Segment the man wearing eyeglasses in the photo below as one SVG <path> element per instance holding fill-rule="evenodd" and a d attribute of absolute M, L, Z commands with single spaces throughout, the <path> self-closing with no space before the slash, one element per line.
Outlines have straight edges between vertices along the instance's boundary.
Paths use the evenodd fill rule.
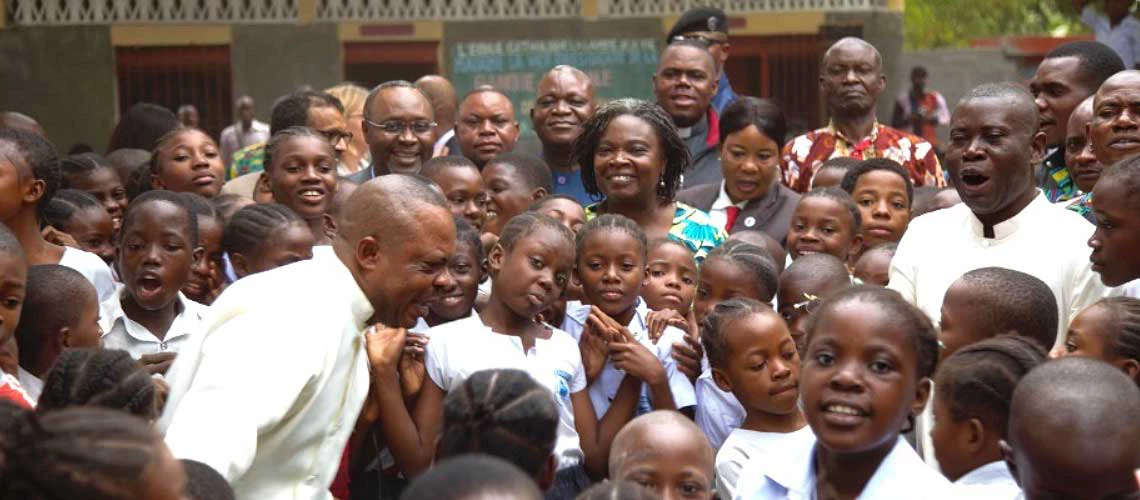
<path fill-rule="evenodd" d="M 666 44 L 684 40 L 694 41 L 706 45 L 709 52 L 714 58 L 719 75 L 716 93 L 712 100 L 712 105 L 718 114 L 729 104 L 736 100 L 737 96 L 734 92 L 724 70 L 724 66 L 729 54 L 730 44 L 728 37 L 728 26 L 726 14 L 720 8 L 700 7 L 688 10 L 683 14 L 670 30 L 666 38 Z"/>
<path fill-rule="evenodd" d="M 371 166 L 344 177 L 346 181 L 360 184 L 376 177 L 392 173 L 409 174 L 418 174 L 424 162 L 432 157 L 435 125 L 433 118 L 433 108 L 426 95 L 408 81 L 398 80 L 383 83 L 372 90 L 365 101 L 362 126 L 372 159 Z"/>

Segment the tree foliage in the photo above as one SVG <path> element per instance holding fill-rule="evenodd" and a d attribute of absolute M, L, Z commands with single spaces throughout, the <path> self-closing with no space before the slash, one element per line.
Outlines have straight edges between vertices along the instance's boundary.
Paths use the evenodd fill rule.
<path fill-rule="evenodd" d="M 1045 35 L 1062 36 L 1088 31 L 1080 22 L 1078 14 L 1074 11 L 1071 0 L 906 0 L 904 20 L 904 32 L 906 47 L 911 50 L 944 47 L 968 47 L 970 39 L 1015 35 Z"/>

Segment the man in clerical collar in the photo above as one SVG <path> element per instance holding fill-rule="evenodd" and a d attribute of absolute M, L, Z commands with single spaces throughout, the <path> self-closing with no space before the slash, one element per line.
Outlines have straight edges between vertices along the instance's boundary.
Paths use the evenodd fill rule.
<path fill-rule="evenodd" d="M 1076 107 L 1095 92 L 1110 76 L 1125 69 L 1120 57 L 1108 46 L 1095 41 L 1077 41 L 1061 45 L 1049 52 L 1038 67 L 1030 83 L 1030 90 L 1034 96 L 1041 116 L 1040 130 L 1046 134 L 1046 157 L 1036 172 L 1036 183 L 1051 202 L 1065 201 L 1080 195 L 1079 189 L 1066 168 L 1064 145 L 1069 117 Z"/>
<path fill-rule="evenodd" d="M 712 99 L 712 105 L 718 114 L 723 112 L 725 107 L 735 101 L 738 97 L 733 90 L 724 69 L 730 48 L 727 18 L 723 10 L 713 7 L 699 7 L 690 9 L 683 14 L 670 30 L 666 38 L 666 45 L 683 40 L 697 41 L 705 45 L 717 64 L 718 78 L 717 90 Z"/>
<path fill-rule="evenodd" d="M 932 145 L 926 140 L 909 133 L 880 124 L 876 117 L 876 102 L 886 86 L 886 78 L 882 71 L 882 58 L 877 49 L 862 39 L 850 37 L 838 40 L 823 55 L 819 85 L 832 120 L 827 126 L 797 137 L 784 146 L 782 166 L 785 184 L 797 191 L 803 192 L 810 189 L 812 178 L 826 160 L 836 157 L 851 157 L 856 159 L 885 158 L 895 161 L 907 169 L 915 186 L 945 187 L 946 180 Z"/>
<path fill-rule="evenodd" d="M 680 41 L 667 46 L 661 54 L 653 82 L 657 103 L 673 120 L 692 157 L 692 163 L 684 174 L 683 187 L 721 182 L 722 177 L 717 150 L 719 139 L 717 114 L 711 107 L 711 100 L 717 89 L 717 73 L 715 61 L 705 45 L 692 41 Z"/>

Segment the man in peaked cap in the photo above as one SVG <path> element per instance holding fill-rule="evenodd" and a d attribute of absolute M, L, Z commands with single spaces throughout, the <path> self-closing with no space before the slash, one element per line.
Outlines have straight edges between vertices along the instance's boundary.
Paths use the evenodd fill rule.
<path fill-rule="evenodd" d="M 726 15 L 722 9 L 710 7 L 697 7 L 684 12 L 668 33 L 666 40 L 667 44 L 682 40 L 692 40 L 705 44 L 716 62 L 719 79 L 717 91 L 712 100 L 712 104 L 718 115 L 729 104 L 737 99 L 724 71 L 724 65 L 729 54 L 730 44 L 728 37 L 728 24 Z"/>

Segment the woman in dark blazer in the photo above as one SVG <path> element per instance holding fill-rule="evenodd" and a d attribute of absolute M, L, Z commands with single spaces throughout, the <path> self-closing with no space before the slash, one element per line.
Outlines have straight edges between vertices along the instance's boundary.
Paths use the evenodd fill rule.
<path fill-rule="evenodd" d="M 780 108 L 772 101 L 751 97 L 742 97 L 725 108 L 720 117 L 720 160 L 724 180 L 720 183 L 697 186 L 680 191 L 677 195 L 677 200 L 708 212 L 714 221 L 729 233 L 748 230 L 764 231 L 781 243 L 785 243 L 791 217 L 801 196 L 781 184 L 780 177 L 781 150 L 786 134 L 786 124 Z"/>

